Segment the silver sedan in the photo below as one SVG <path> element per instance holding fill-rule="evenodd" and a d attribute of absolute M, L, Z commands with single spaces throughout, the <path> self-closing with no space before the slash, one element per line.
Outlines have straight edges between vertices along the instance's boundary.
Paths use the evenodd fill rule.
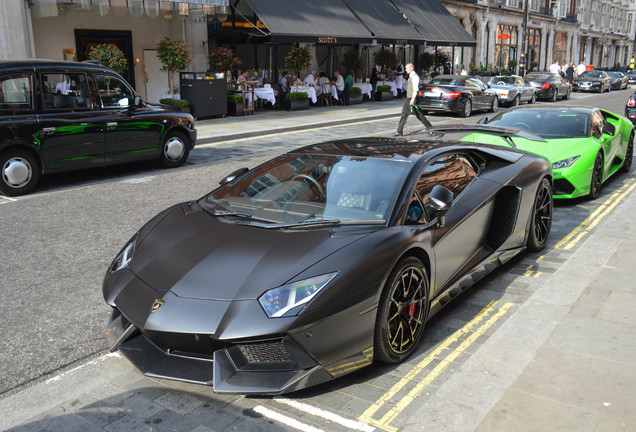
<path fill-rule="evenodd" d="M 495 91 L 498 95 L 500 105 L 516 106 L 525 101 L 532 105 L 536 100 L 536 90 L 534 87 L 526 85 L 522 77 L 514 75 L 509 76 L 502 75 L 491 77 L 488 83 L 488 87 Z"/>

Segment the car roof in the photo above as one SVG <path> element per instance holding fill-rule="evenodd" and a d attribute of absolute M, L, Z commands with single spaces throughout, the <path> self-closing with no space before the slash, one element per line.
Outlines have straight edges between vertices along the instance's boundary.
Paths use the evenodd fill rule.
<path fill-rule="evenodd" d="M 0 71 L 13 70 L 28 68 L 30 69 L 49 68 L 75 70 L 87 70 L 105 72 L 115 72 L 111 69 L 91 61 L 81 62 L 76 62 L 59 60 L 43 59 L 14 59 L 8 60 L 0 60 Z"/>

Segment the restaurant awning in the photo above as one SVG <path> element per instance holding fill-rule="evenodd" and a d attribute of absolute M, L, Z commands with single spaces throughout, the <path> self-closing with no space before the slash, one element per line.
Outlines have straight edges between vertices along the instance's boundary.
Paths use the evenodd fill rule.
<path fill-rule="evenodd" d="M 426 44 L 430 46 L 446 46 L 451 45 L 476 46 L 475 40 L 438 0 L 296 0 L 291 3 L 287 0 L 247 0 L 248 4 L 270 32 L 273 42 L 298 42 L 328 44 L 376 43 L 402 45 Z"/>
<path fill-rule="evenodd" d="M 429 46 L 476 46 L 476 41 L 464 28 L 459 22 L 446 8 L 439 0 L 391 0 L 423 36 Z"/>
<path fill-rule="evenodd" d="M 298 42 L 336 44 L 368 43 L 374 38 L 369 31 L 354 16 L 341 0 L 321 0 L 317 1 L 299 0 L 292 2 L 285 0 L 247 0 L 248 4 L 271 33 L 272 41 L 283 42 Z"/>
<path fill-rule="evenodd" d="M 408 45 L 421 44 L 425 42 L 425 38 L 409 23 L 390 1 L 386 0 L 344 0 L 354 14 L 372 33 L 377 43 L 385 44 Z"/>

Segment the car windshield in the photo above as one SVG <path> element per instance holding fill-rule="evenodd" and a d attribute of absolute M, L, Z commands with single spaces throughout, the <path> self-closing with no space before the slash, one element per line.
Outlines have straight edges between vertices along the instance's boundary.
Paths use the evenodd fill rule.
<path fill-rule="evenodd" d="M 624 75 L 620 72 L 607 72 L 609 76 L 613 77 L 617 77 L 620 78 Z"/>
<path fill-rule="evenodd" d="M 527 83 L 529 81 L 546 80 L 550 79 L 550 74 L 542 73 L 528 73 L 524 78 L 524 79 Z"/>
<path fill-rule="evenodd" d="M 563 138 L 586 137 L 590 135 L 589 115 L 585 113 L 577 113 L 555 110 L 526 109 L 518 110 L 520 109 L 501 113 L 488 122 L 489 125 L 522 129 L 535 134 L 545 139 L 556 138 Z"/>
<path fill-rule="evenodd" d="M 489 84 L 504 85 L 514 85 L 515 83 L 515 78 L 510 76 L 495 76 L 490 78 L 489 83 Z"/>
<path fill-rule="evenodd" d="M 355 157 L 351 156 L 304 154 L 285 154 L 256 168 L 214 191 L 200 200 L 202 207 L 214 215 L 252 219 L 260 223 L 279 224 L 309 224 L 324 221 L 347 223 L 353 221 L 372 224 L 382 224 L 389 218 L 397 196 L 412 165 L 410 161 L 402 159 Z"/>
<path fill-rule="evenodd" d="M 600 71 L 584 71 L 583 73 L 579 75 L 580 77 L 595 78 L 601 78 L 602 76 L 602 72 Z"/>

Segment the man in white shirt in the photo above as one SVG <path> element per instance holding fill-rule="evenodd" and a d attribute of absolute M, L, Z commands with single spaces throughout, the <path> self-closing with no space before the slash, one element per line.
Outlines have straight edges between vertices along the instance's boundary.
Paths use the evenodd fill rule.
<path fill-rule="evenodd" d="M 313 87 L 317 87 L 317 74 L 315 71 L 311 71 L 311 73 L 306 76 L 303 81 L 305 85 Z"/>
<path fill-rule="evenodd" d="M 397 131 L 393 136 L 402 136 L 404 127 L 408 118 L 409 114 L 413 113 L 427 129 L 432 127 L 432 125 L 426 118 L 419 107 L 413 107 L 416 103 L 419 91 L 419 84 L 420 80 L 417 74 L 414 70 L 414 66 L 411 62 L 406 65 L 406 71 L 409 77 L 407 84 L 407 99 L 404 104 L 398 126 Z"/>
<path fill-rule="evenodd" d="M 345 84 L 344 86 L 344 79 L 343 77 L 338 70 L 334 70 L 335 81 L 331 84 L 335 85 L 338 96 L 339 103 L 343 101 L 342 100 Z"/>
<path fill-rule="evenodd" d="M 580 76 L 586 69 L 586 65 L 585 65 L 582 60 L 579 65 L 576 68 L 577 75 Z"/>
<path fill-rule="evenodd" d="M 559 74 L 561 70 L 561 68 L 558 62 L 556 60 L 554 63 L 549 66 L 549 72 L 555 74 Z"/>
<path fill-rule="evenodd" d="M 69 76 L 66 76 L 64 80 L 56 85 L 55 92 L 59 94 L 62 94 L 67 95 L 71 89 L 71 80 Z"/>

